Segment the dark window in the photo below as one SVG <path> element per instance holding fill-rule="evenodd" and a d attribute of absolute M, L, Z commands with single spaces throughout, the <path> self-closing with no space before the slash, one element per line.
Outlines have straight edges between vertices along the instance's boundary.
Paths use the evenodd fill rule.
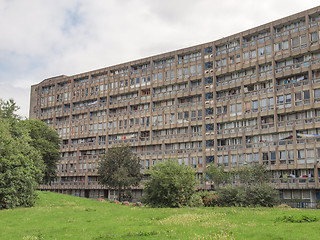
<path fill-rule="evenodd" d="M 212 84 L 213 82 L 213 77 L 206 77 L 205 80 L 205 84 Z"/>
<path fill-rule="evenodd" d="M 214 124 L 206 124 L 206 131 L 213 131 L 214 129 Z"/>
<path fill-rule="evenodd" d="M 205 65 L 205 69 L 209 69 L 213 68 L 213 63 L 211 60 L 210 62 L 206 62 Z"/>
<path fill-rule="evenodd" d="M 212 53 L 212 47 L 206 47 L 204 50 L 204 54 L 208 54 Z"/>
<path fill-rule="evenodd" d="M 206 156 L 206 163 L 214 163 L 214 156 Z"/>
<path fill-rule="evenodd" d="M 205 94 L 205 98 L 206 100 L 211 99 L 213 99 L 213 92 L 210 92 Z"/>
<path fill-rule="evenodd" d="M 206 140 L 206 147 L 214 147 L 214 140 Z"/>
<path fill-rule="evenodd" d="M 205 115 L 213 115 L 213 108 L 206 108 L 205 111 Z"/>

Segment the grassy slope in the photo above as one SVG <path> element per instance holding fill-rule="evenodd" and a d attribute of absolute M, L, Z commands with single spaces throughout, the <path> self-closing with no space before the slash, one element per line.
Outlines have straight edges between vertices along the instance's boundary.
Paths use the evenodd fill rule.
<path fill-rule="evenodd" d="M 319 239 L 320 233 L 320 223 L 291 223 L 275 222 L 276 217 L 287 215 L 299 216 L 303 215 L 320 217 L 320 210 L 309 210 L 266 208 L 227 208 L 161 209 L 141 208 L 117 205 L 111 203 L 46 192 L 39 192 L 40 198 L 36 207 L 30 208 L 20 208 L 12 210 L 0 210 L 0 239 L 109 239 L 309 239 Z M 226 235 L 220 233 L 227 230 Z"/>

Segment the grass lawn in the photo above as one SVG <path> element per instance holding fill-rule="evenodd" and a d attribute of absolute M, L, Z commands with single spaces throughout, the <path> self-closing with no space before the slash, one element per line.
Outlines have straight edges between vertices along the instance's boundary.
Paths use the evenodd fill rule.
<path fill-rule="evenodd" d="M 304 239 L 308 240 L 320 239 L 320 221 L 314 222 L 295 223 L 276 221 L 278 217 L 288 216 L 299 217 L 303 216 L 320 218 L 320 210 L 305 210 L 282 208 L 208 208 L 156 209 L 117 205 L 117 204 L 53 193 L 47 192 L 39 192 L 40 199 L 34 208 L 19 208 L 12 210 L 0 210 L 0 239 L 78 239 L 162 239 L 267 239 L 277 240 L 284 239 Z"/>

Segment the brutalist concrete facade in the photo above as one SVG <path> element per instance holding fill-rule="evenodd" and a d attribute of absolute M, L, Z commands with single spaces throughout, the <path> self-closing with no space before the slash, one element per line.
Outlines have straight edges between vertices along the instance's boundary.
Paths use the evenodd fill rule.
<path fill-rule="evenodd" d="M 320 6 L 213 42 L 191 47 L 72 76 L 60 76 L 44 80 L 31 88 L 30 118 L 39 118 L 57 130 L 62 139 L 61 148 L 61 159 L 58 165 L 59 176 L 56 181 L 40 188 L 86 197 L 113 196 L 113 191 L 98 185 L 97 178 L 97 170 L 99 155 L 104 153 L 106 149 L 120 143 L 128 143 L 142 160 L 141 171 L 148 169 L 159 162 L 174 158 L 195 168 L 199 179 L 203 179 L 203 173 L 208 164 L 223 165 L 227 170 L 248 164 L 258 163 L 266 164 L 273 174 L 273 181 L 283 199 L 303 199 L 314 203 L 319 195 L 320 127 L 320 51 L 319 44 Z M 201 182 L 200 187 L 206 189 L 211 187 L 205 182 Z M 136 189 L 137 198 L 142 190 Z"/>

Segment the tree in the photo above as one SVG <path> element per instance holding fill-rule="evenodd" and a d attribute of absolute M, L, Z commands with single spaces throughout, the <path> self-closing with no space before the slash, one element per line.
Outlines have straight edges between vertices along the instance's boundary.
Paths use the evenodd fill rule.
<path fill-rule="evenodd" d="M 48 180 L 52 175 L 51 169 L 56 169 L 55 162 L 59 154 L 57 146 L 58 139 L 56 133 L 39 120 L 22 120 L 15 112 L 18 108 L 12 99 L 5 101 L 0 98 L 0 208 L 12 208 L 18 206 L 32 206 L 37 198 L 36 189 L 42 180 L 45 172 Z"/>
<path fill-rule="evenodd" d="M 141 180 L 140 167 L 140 159 L 133 153 L 128 145 L 121 145 L 116 147 L 110 148 L 106 153 L 101 159 L 98 170 L 99 180 L 101 184 L 109 187 L 114 188 L 118 191 L 118 199 L 120 202 L 123 198 L 123 192 L 130 190 L 132 186 L 137 186 Z"/>
<path fill-rule="evenodd" d="M 254 165 L 250 165 L 242 167 L 236 170 L 235 173 L 236 174 L 238 175 L 241 182 L 247 185 L 256 184 L 266 183 L 269 182 L 270 176 L 270 171 L 268 171 L 266 165 L 258 164 L 252 164 Z"/>
<path fill-rule="evenodd" d="M 173 207 L 188 206 L 194 195 L 196 191 L 196 186 L 197 182 L 194 169 L 186 165 L 179 165 L 176 160 L 170 160 L 165 162 L 157 164 L 150 172 L 150 180 L 146 182 L 144 188 L 145 194 L 144 201 L 154 207 Z"/>
<path fill-rule="evenodd" d="M 20 108 L 16 105 L 16 104 L 14 100 L 12 99 L 10 99 L 6 101 L 2 99 L 0 99 L 0 118 L 4 119 L 15 120 L 20 119 L 20 117 L 14 113 Z"/>
<path fill-rule="evenodd" d="M 270 173 L 267 169 L 265 165 L 257 164 L 253 164 L 255 165 L 244 166 L 233 172 L 237 176 L 238 176 L 242 184 L 241 186 L 228 186 L 221 188 L 217 190 L 218 204 L 222 206 L 259 206 L 270 207 L 275 205 L 278 201 L 278 195 L 274 187 L 269 181 L 270 177 Z"/>
<path fill-rule="evenodd" d="M 52 181 L 56 176 L 56 165 L 58 161 L 60 156 L 59 147 L 60 143 L 60 139 L 57 132 L 42 121 L 35 119 L 30 119 L 28 120 L 21 121 L 22 126 L 27 129 L 31 138 L 31 145 L 40 152 L 44 164 L 43 169 L 44 175 L 43 182 L 48 183 Z"/>
<path fill-rule="evenodd" d="M 38 182 L 42 179 L 42 170 L 34 163 L 36 162 L 41 163 L 41 157 L 38 151 L 33 148 L 29 143 L 30 139 L 28 133 L 25 129 L 14 126 L 15 134 L 12 134 L 12 125 L 13 119 L 9 120 L 5 118 L 0 118 L 0 209 L 5 208 L 12 208 L 18 206 L 30 206 L 34 205 L 37 195 L 35 191 L 38 186 Z"/>
<path fill-rule="evenodd" d="M 225 171 L 223 166 L 218 168 L 212 164 L 207 168 L 205 172 L 207 177 L 209 180 L 214 182 L 215 186 L 215 187 L 219 187 L 220 184 L 223 184 L 230 183 L 231 179 L 231 177 L 230 173 Z"/>

